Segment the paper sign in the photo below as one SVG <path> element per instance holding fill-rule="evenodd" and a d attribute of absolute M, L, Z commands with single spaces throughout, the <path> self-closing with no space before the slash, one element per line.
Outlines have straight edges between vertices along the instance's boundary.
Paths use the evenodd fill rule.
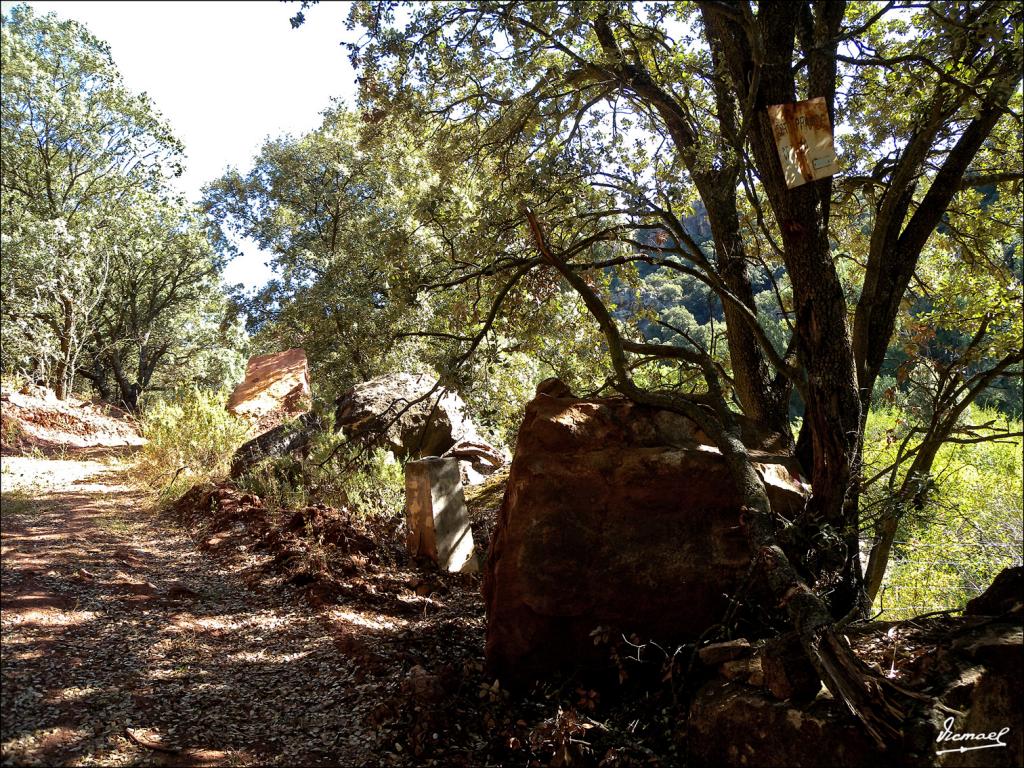
<path fill-rule="evenodd" d="M 831 176 L 840 170 L 834 147 L 832 128 L 824 98 L 819 97 L 801 102 L 769 106 L 768 111 L 780 159 L 788 188 L 794 188 L 813 181 Z"/>

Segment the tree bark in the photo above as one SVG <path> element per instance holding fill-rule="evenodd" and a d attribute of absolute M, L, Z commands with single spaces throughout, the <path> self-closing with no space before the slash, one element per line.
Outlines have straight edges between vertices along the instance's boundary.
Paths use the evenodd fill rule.
<path fill-rule="evenodd" d="M 723 141 L 715 148 L 719 166 L 711 167 L 698 157 L 698 137 L 694 135 L 682 107 L 670 93 L 658 85 L 647 71 L 635 62 L 627 61 L 620 48 L 607 16 L 601 15 L 595 19 L 594 28 L 603 50 L 612 60 L 610 68 L 623 91 L 634 95 L 658 114 L 704 202 L 715 245 L 718 276 L 731 293 L 757 315 L 749 273 L 746 244 L 740 230 L 736 192 L 740 161 L 735 149 Z M 736 394 L 746 415 L 782 436 L 792 445 L 792 435 L 788 420 L 788 407 L 791 385 L 783 376 L 775 376 L 747 319 L 731 302 L 723 300 L 727 339 Z M 726 89 L 720 88 L 718 94 L 719 119 L 724 135 L 737 130 L 734 106 Z"/>
<path fill-rule="evenodd" d="M 59 358 L 57 362 L 55 373 L 55 393 L 58 400 L 66 400 L 71 394 L 73 389 L 74 369 L 74 352 L 75 310 L 73 301 L 66 295 L 62 294 L 59 299 L 61 307 L 61 316 L 62 324 L 58 335 L 59 341 Z"/>
<path fill-rule="evenodd" d="M 798 17 L 806 10 L 789 3 L 762 2 L 757 17 L 743 26 L 715 4 L 701 4 L 702 14 L 711 47 L 728 66 L 740 100 L 751 102 L 750 139 L 757 170 L 781 233 L 784 260 L 793 288 L 798 357 L 807 375 L 805 418 L 810 434 L 812 495 L 805 524 L 811 536 L 824 535 L 834 543 L 819 547 L 824 560 L 816 566 L 819 578 L 832 584 L 833 612 L 844 616 L 860 599 L 859 558 L 849 545 L 857 530 L 856 506 L 846 502 L 859 465 L 860 403 L 851 342 L 847 327 L 845 297 L 832 259 L 828 231 L 831 179 L 822 180 L 791 189 L 786 184 L 767 111 L 769 105 L 791 103 L 797 100 L 793 61 Z M 842 14 L 843 3 L 831 3 L 814 22 L 815 32 L 825 49 L 815 60 L 811 80 L 820 83 L 835 79 L 834 42 L 830 59 L 827 41 L 835 37 Z M 820 86 L 827 90 L 822 95 L 833 113 L 834 86 Z M 751 44 L 751 34 L 758 43 L 757 62 Z M 754 82 L 758 90 L 748 92 Z"/>
<path fill-rule="evenodd" d="M 932 138 L 946 125 L 941 112 L 913 138 L 894 172 L 892 181 L 879 207 L 872 238 L 862 292 L 856 308 L 853 339 L 864 410 L 869 406 L 874 384 L 882 367 L 902 301 L 913 275 L 922 250 L 940 222 L 955 194 L 961 190 L 969 167 L 1005 110 L 1014 90 L 1021 80 L 1021 52 L 1015 49 L 1007 52 L 999 64 L 980 109 L 959 137 L 909 220 L 907 215 L 926 155 L 925 148 L 931 146 Z M 945 94 L 939 89 L 936 99 Z"/>

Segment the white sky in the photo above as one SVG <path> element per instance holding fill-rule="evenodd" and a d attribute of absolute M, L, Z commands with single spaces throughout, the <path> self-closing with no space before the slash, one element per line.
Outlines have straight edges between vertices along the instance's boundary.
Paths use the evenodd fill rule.
<path fill-rule="evenodd" d="M 230 165 L 246 171 L 265 138 L 306 132 L 320 124 L 320 113 L 336 95 L 354 103 L 354 75 L 340 42 L 352 35 L 343 26 L 347 4 L 323 2 L 305 11 L 306 24 L 293 30 L 288 20 L 302 7 L 295 2 L 64 2 L 28 2 L 39 15 L 52 11 L 62 18 L 74 18 L 110 45 L 113 58 L 129 89 L 146 92 L 186 146 L 186 172 L 177 182 L 188 199 L 197 200 L 201 186 L 217 177 Z M 224 279 L 251 287 L 261 285 L 272 275 L 264 255 L 252 243 L 242 243 L 243 255 L 229 265 Z M 6 13 L 15 3 L 3 1 L 0 5 Z"/>

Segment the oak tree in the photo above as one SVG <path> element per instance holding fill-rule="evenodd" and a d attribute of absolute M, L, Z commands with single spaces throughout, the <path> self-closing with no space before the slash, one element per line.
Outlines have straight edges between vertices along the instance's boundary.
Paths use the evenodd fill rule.
<path fill-rule="evenodd" d="M 835 622 L 865 609 L 859 554 L 861 459 L 865 420 L 909 290 L 927 249 L 944 237 L 949 214 L 980 183 L 996 184 L 1000 195 L 1020 195 L 1019 145 L 1022 12 L 1012 2 L 855 3 L 804 2 L 580 3 L 561 2 L 355 3 L 349 21 L 367 32 L 352 48 L 368 120 L 433 119 L 452 149 L 452 167 L 487 168 L 506 199 L 505 220 L 522 222 L 516 238 L 458 253 L 465 279 L 494 278 L 494 303 L 533 273 L 557 274 L 579 295 L 605 337 L 614 387 L 634 399 L 685 413 L 700 422 L 722 452 L 746 501 L 743 519 L 752 553 L 802 638 L 807 653 L 833 694 L 851 706 L 878 741 L 898 731 L 879 699 L 886 690 L 859 668 Z M 698 343 L 652 344 L 642 339 L 593 276 L 595 269 L 633 261 L 693 276 L 717 293 L 725 309 L 729 357 L 726 369 Z M 767 107 L 822 98 L 844 157 L 841 177 L 788 186 Z M 737 409 L 783 436 L 804 461 L 814 489 L 802 519 L 785 522 L 774 514 L 734 422 Z M 700 371 L 705 383 L 701 396 L 637 385 L 636 366 L 658 357 Z M 791 335 L 784 349 L 776 349 L 759 318 L 751 281 L 777 272 L 784 269 L 785 291 L 778 291 L 778 310 Z M 711 238 L 699 243 L 683 225 L 698 199 L 706 212 Z M 800 435 L 790 434 L 788 409 L 794 390 L 805 411 Z M 846 253 L 838 239 L 853 223 L 864 235 L 855 254 Z M 1009 135 L 1013 153 L 1000 155 L 995 144 Z M 661 232 L 653 247 L 637 233 Z M 523 242 L 536 248 L 533 257 L 522 254 Z"/>

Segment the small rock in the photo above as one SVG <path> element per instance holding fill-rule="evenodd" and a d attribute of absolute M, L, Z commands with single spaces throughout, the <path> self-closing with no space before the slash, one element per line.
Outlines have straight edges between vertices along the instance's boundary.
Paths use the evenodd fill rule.
<path fill-rule="evenodd" d="M 722 663 L 719 669 L 720 674 L 727 679 L 746 683 L 758 687 L 762 686 L 764 682 L 764 677 L 760 658 L 754 657 L 730 660 Z"/>
<path fill-rule="evenodd" d="M 760 650 L 759 657 L 764 679 L 763 684 L 775 698 L 782 700 L 809 701 L 817 695 L 821 688 L 820 678 L 807 657 L 798 637 L 793 634 L 771 640 Z"/>
<path fill-rule="evenodd" d="M 715 666 L 722 663 L 750 656 L 755 651 L 747 639 L 741 639 L 709 644 L 699 649 L 698 656 L 703 663 L 709 666 Z"/>

